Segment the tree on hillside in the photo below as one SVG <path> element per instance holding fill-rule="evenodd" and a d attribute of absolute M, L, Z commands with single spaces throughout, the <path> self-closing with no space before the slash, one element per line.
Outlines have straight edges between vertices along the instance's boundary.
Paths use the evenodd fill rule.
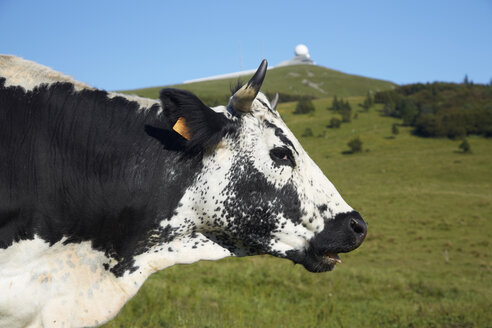
<path fill-rule="evenodd" d="M 346 101 L 342 98 L 339 100 L 335 95 L 332 102 L 332 106 L 326 109 L 331 110 L 341 115 L 342 119 L 342 122 L 351 122 L 352 114 L 352 109 L 348 100 Z"/>
<path fill-rule="evenodd" d="M 403 120 L 403 124 L 406 125 L 411 125 L 414 121 L 418 113 L 418 109 L 414 102 L 409 99 L 405 98 L 404 98 L 399 101 L 397 108 L 397 112 L 398 111 Z"/>
<path fill-rule="evenodd" d="M 464 152 L 462 153 L 467 153 L 471 152 L 471 148 L 466 138 L 463 138 L 462 142 L 459 146 L 459 148 Z"/>
<path fill-rule="evenodd" d="M 304 131 L 302 135 L 300 136 L 305 137 L 312 137 L 313 135 L 312 129 L 308 127 L 304 130 Z"/>
<path fill-rule="evenodd" d="M 336 95 L 335 95 L 332 101 L 332 106 L 327 108 L 327 109 L 335 111 L 335 112 L 339 110 L 339 102 Z"/>
<path fill-rule="evenodd" d="M 340 113 L 342 117 L 342 122 L 347 123 L 351 122 L 351 116 L 352 118 L 351 111 L 350 105 L 348 108 L 344 108 Z"/>
<path fill-rule="evenodd" d="M 397 135 L 399 134 L 399 130 L 396 123 L 392 125 L 392 133 L 393 135 Z"/>
<path fill-rule="evenodd" d="M 363 108 L 366 113 L 373 105 L 374 103 L 374 100 L 372 96 L 371 92 L 368 92 L 365 99 L 364 100 L 362 104 L 359 104 L 359 106 Z"/>
<path fill-rule="evenodd" d="M 326 127 L 333 128 L 339 128 L 341 124 L 342 123 L 340 119 L 334 117 L 330 120 L 330 124 Z"/>
<path fill-rule="evenodd" d="M 392 99 L 388 99 L 384 104 L 383 110 L 382 111 L 384 115 L 391 116 L 396 116 L 395 113 L 396 113 L 395 108 L 396 107 Z"/>
<path fill-rule="evenodd" d="M 463 83 L 465 86 L 469 86 L 473 84 L 474 83 L 470 80 L 469 79 L 467 74 L 466 73 L 463 81 Z"/>
<path fill-rule="evenodd" d="M 352 139 L 347 143 L 347 144 L 351 150 L 352 153 L 362 152 L 362 145 L 363 144 L 359 137 L 357 137 Z"/>
<path fill-rule="evenodd" d="M 298 101 L 295 111 L 292 113 L 297 114 L 304 114 L 312 112 L 316 111 L 315 110 L 314 104 L 312 103 L 311 99 L 307 98 L 302 98 Z"/>
<path fill-rule="evenodd" d="M 342 122 L 346 122 L 346 123 L 351 121 L 352 114 L 352 109 L 348 101 L 345 101 L 344 103 L 343 98 L 341 104 L 341 108 L 339 111 L 342 117 Z"/>

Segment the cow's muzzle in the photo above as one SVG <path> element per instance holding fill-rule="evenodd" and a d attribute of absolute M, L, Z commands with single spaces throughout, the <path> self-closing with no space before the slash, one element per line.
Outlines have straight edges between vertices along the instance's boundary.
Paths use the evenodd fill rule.
<path fill-rule="evenodd" d="M 296 263 L 300 263 L 308 270 L 312 272 L 322 272 L 332 270 L 336 264 L 341 262 L 338 253 L 344 253 L 352 251 L 361 245 L 367 233 L 367 227 L 364 221 L 358 212 L 354 211 L 336 215 L 334 219 L 326 220 L 324 229 L 311 240 L 307 249 L 300 251 L 291 251 L 287 252 L 287 257 Z"/>

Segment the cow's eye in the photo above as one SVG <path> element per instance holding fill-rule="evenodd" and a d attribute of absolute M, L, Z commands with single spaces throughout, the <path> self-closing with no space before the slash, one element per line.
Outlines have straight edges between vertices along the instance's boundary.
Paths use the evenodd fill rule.
<path fill-rule="evenodd" d="M 280 165 L 287 165 L 293 167 L 295 167 L 295 161 L 292 153 L 290 149 L 285 147 L 275 147 L 277 148 L 273 148 L 270 152 L 270 156 L 274 162 Z"/>

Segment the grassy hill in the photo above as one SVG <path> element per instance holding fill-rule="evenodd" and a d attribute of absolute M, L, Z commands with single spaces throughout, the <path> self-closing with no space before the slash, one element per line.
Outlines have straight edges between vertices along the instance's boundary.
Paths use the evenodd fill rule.
<path fill-rule="evenodd" d="M 490 139 L 469 137 L 472 154 L 463 154 L 458 151 L 459 141 L 415 137 L 403 126 L 396 137 L 392 137 L 391 126 L 401 120 L 382 116 L 376 107 L 336 129 L 325 128 L 334 114 L 324 109 L 331 104 L 331 99 L 314 100 L 316 111 L 311 115 L 292 115 L 296 103 L 280 104 L 279 110 L 287 123 L 311 156 L 334 184 L 348 203 L 360 212 L 368 224 L 368 237 L 360 248 L 348 254 L 342 254 L 342 262 L 333 272 L 318 274 L 310 273 L 300 266 L 293 266 L 291 262 L 267 256 L 260 256 L 174 266 L 152 276 L 133 300 L 126 305 L 118 317 L 104 327 L 489 327 L 492 320 L 492 260 L 490 234 L 492 230 L 492 147 Z M 364 152 L 345 156 L 348 141 L 358 135 L 363 142 Z M 314 137 L 300 138 L 307 126 L 313 130 Z M 363 98 L 348 98 L 354 110 Z"/>
<path fill-rule="evenodd" d="M 331 97 L 335 95 L 344 97 L 353 96 L 364 96 L 369 90 L 374 92 L 394 88 L 395 84 L 385 81 L 354 75 L 347 74 L 320 66 L 302 65 L 296 66 L 288 66 L 276 68 L 269 70 L 262 88 L 263 92 L 270 94 L 278 93 L 282 95 L 294 97 L 305 96 L 311 96 L 315 98 Z M 168 86 L 192 91 L 202 99 L 208 105 L 226 104 L 230 95 L 230 85 L 236 85 L 238 80 L 235 78 L 216 80 Z M 124 92 L 151 98 L 157 98 L 159 92 L 162 87 L 155 87 L 142 89 L 130 90 Z M 242 76 L 241 79 L 245 83 L 251 76 Z"/>

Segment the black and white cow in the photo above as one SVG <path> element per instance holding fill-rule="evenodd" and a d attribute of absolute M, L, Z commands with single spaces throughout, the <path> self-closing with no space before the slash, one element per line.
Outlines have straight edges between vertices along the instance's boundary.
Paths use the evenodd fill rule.
<path fill-rule="evenodd" d="M 281 119 L 275 108 L 259 90 L 266 72 L 266 60 L 262 63 L 253 78 L 233 95 L 228 105 L 210 109 L 190 92 L 164 88 L 160 94 L 160 102 L 97 90 L 43 66 L 12 56 L 0 56 L 0 327 L 75 327 L 100 325 L 114 317 L 125 303 L 136 293 L 150 274 L 174 264 L 258 254 L 269 254 L 291 260 L 314 272 L 330 271 L 340 259 L 337 254 L 353 250 L 361 244 L 366 234 L 366 226 L 360 215 L 347 205 L 333 186 L 309 157 Z"/>

